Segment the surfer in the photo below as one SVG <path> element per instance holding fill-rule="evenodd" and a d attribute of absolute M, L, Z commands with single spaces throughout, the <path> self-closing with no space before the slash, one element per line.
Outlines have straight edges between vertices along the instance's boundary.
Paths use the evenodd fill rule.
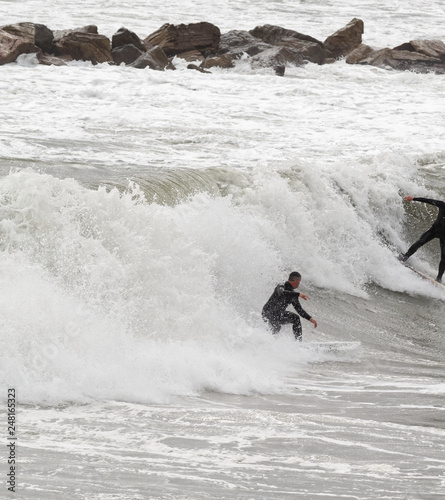
<path fill-rule="evenodd" d="M 406 253 L 400 256 L 400 259 L 403 263 L 421 247 L 435 238 L 439 238 L 441 251 L 441 261 L 440 259 L 438 274 L 436 280 L 439 284 L 442 280 L 442 277 L 445 270 L 445 202 L 437 200 L 431 199 L 414 197 L 410 195 L 404 197 L 404 201 L 410 202 L 413 201 L 417 201 L 433 205 L 439 208 L 438 216 L 430 228 L 410 247 Z"/>
<path fill-rule="evenodd" d="M 299 286 L 301 279 L 301 274 L 297 272 L 291 272 L 288 279 L 284 284 L 277 285 L 272 295 L 262 309 L 262 316 L 264 321 L 268 324 L 271 329 L 273 334 L 277 334 L 281 329 L 282 325 L 287 324 L 292 324 L 293 333 L 296 340 L 302 341 L 302 330 L 300 316 L 308 320 L 313 324 L 316 329 L 317 323 L 315 319 L 310 316 L 300 305 L 299 298 L 306 300 L 310 298 L 306 294 L 293 291 Z M 286 310 L 289 305 L 293 306 L 298 314 Z"/>

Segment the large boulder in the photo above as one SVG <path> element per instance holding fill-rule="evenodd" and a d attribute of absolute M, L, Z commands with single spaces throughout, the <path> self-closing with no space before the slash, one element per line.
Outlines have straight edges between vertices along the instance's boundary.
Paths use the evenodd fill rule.
<path fill-rule="evenodd" d="M 98 27 L 95 25 L 89 25 L 85 26 L 72 29 L 64 30 L 55 30 L 53 31 L 54 37 L 54 42 L 57 42 L 62 38 L 69 34 L 76 33 L 81 33 L 98 34 Z"/>
<path fill-rule="evenodd" d="M 37 54 L 37 58 L 40 64 L 48 66 L 66 66 L 66 60 L 64 60 L 55 56 L 41 52 Z"/>
<path fill-rule="evenodd" d="M 374 49 L 369 46 L 365 44 L 361 44 L 349 53 L 345 59 L 346 63 L 351 64 L 356 64 L 368 57 L 373 51 L 374 53 Z"/>
<path fill-rule="evenodd" d="M 406 50 L 410 52 L 416 52 L 433 58 L 440 59 L 442 63 L 445 63 L 445 45 L 442 41 L 438 40 L 413 40 L 407 43 L 406 43 L 394 48 L 394 50 Z"/>
<path fill-rule="evenodd" d="M 165 53 L 169 57 L 193 50 L 197 50 L 203 53 L 215 53 L 218 48 L 220 37 L 220 31 L 218 27 L 208 22 L 199 22 L 201 23 L 183 24 L 177 25 L 165 24 L 155 32 L 146 37 L 143 42 L 147 49 L 157 46 L 161 48 Z"/>
<path fill-rule="evenodd" d="M 187 52 L 183 52 L 177 56 L 188 62 L 201 62 L 204 60 L 204 56 L 199 51 L 195 50 L 192 50 Z"/>
<path fill-rule="evenodd" d="M 238 55 L 227 53 L 221 55 L 213 57 L 207 58 L 201 62 L 200 67 L 202 69 L 209 69 L 213 67 L 228 68 L 232 68 L 236 59 L 238 59 Z"/>
<path fill-rule="evenodd" d="M 241 57 L 244 53 L 250 56 L 256 55 L 265 50 L 270 49 L 273 45 L 264 42 L 247 31 L 239 30 L 233 30 L 221 35 L 218 52 L 218 55 L 226 54 L 230 54 L 236 57 Z"/>
<path fill-rule="evenodd" d="M 166 69 L 175 69 L 173 65 L 171 64 L 164 51 L 159 47 L 153 47 L 144 53 L 135 61 L 128 66 L 136 68 L 141 69 L 148 67 L 154 70 L 162 71 Z"/>
<path fill-rule="evenodd" d="M 323 43 L 308 35 L 303 34 L 296 31 L 280 27 L 280 26 L 265 24 L 267 25 L 259 26 L 248 32 L 255 37 L 260 39 L 269 44 L 274 45 L 279 45 L 283 38 L 292 38 L 319 44 L 321 45 Z"/>
<path fill-rule="evenodd" d="M 304 64 L 304 58 L 299 50 L 292 47 L 287 47 L 283 45 L 275 45 L 264 41 L 259 37 L 254 36 L 251 32 L 240 30 L 233 30 L 220 36 L 221 37 L 217 56 L 206 58 L 199 67 L 207 69 L 217 66 L 225 68 L 233 67 L 236 60 L 246 54 L 253 68 L 273 68 L 277 74 L 283 75 L 287 64 L 299 65 Z"/>
<path fill-rule="evenodd" d="M 273 68 L 276 74 L 280 76 L 284 75 L 286 65 L 290 64 L 299 66 L 304 64 L 304 60 L 299 52 L 282 46 L 275 46 L 251 58 L 252 67 L 257 68 Z"/>
<path fill-rule="evenodd" d="M 296 31 L 283 28 L 279 26 L 271 25 L 263 25 L 255 28 L 249 32 L 254 37 L 261 40 L 266 43 L 275 46 L 282 46 L 292 50 L 297 50 L 305 60 L 319 64 L 322 64 L 328 56 L 323 47 L 322 42 L 308 35 L 303 34 Z"/>
<path fill-rule="evenodd" d="M 329 37 L 324 42 L 324 47 L 331 57 L 338 58 L 346 55 L 357 47 L 362 43 L 362 35 L 364 32 L 364 24 L 362 20 L 355 18 L 352 21 Z"/>
<path fill-rule="evenodd" d="M 399 70 L 409 70 L 419 72 L 429 72 L 436 69 L 440 72 L 443 72 L 443 66 L 439 58 L 433 58 L 416 52 L 412 52 L 405 50 L 398 50 L 387 48 L 384 49 L 373 51 L 366 57 L 358 61 L 359 64 L 368 64 L 380 67 L 390 67 Z"/>
<path fill-rule="evenodd" d="M 70 57 L 76 60 L 90 61 L 94 64 L 108 62 L 112 61 L 110 40 L 105 36 L 93 33 L 78 31 L 69 31 L 60 37 L 56 35 L 55 50 L 55 55 L 63 57 Z"/>
<path fill-rule="evenodd" d="M 30 42 L 45 52 L 50 53 L 52 50 L 54 35 L 52 31 L 44 25 L 30 22 L 24 22 L 5 26 L 1 28 L 11 34 L 24 39 Z"/>
<path fill-rule="evenodd" d="M 32 43 L 28 40 L 11 34 L 4 30 L 0 29 L 0 65 L 9 64 L 7 63 L 15 62 L 18 56 L 22 54 L 31 53 L 38 53 L 39 49 Z"/>
<path fill-rule="evenodd" d="M 122 26 L 112 37 L 112 50 L 120 46 L 126 45 L 130 45 L 130 44 L 134 46 L 142 52 L 145 52 L 145 47 L 143 43 L 137 34 L 123 27 Z"/>
<path fill-rule="evenodd" d="M 133 44 L 127 44 L 125 45 L 121 45 L 113 49 L 111 52 L 112 57 L 115 64 L 118 65 L 122 64 L 129 65 L 136 61 L 136 60 L 146 52 L 141 50 Z"/>

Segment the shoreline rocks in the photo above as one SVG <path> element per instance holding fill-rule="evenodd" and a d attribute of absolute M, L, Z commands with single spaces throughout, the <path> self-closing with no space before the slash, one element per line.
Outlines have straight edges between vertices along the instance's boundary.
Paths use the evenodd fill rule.
<path fill-rule="evenodd" d="M 61 31 L 52 31 L 44 25 L 27 22 L 13 24 L 0 27 L 0 65 L 15 62 L 20 55 L 35 53 L 39 64 L 61 66 L 72 60 L 89 61 L 93 64 L 105 63 L 142 69 L 147 68 L 160 71 L 176 68 L 172 62 L 175 57 L 181 58 L 190 63 L 187 67 L 207 74 L 213 67 L 232 68 L 241 57 L 250 63 L 253 68 L 272 68 L 277 75 L 284 75 L 286 66 L 301 66 L 310 62 L 320 65 L 333 63 L 344 58 L 347 64 L 373 65 L 377 67 L 402 71 L 445 73 L 445 44 L 440 40 L 412 40 L 393 48 L 373 48 L 363 43 L 364 24 L 362 20 L 354 18 L 346 25 L 322 41 L 305 34 L 279 26 L 269 25 L 258 26 L 249 31 L 233 30 L 222 34 L 217 26 L 207 22 L 174 25 L 166 24 L 142 39 L 135 33 L 124 27 L 120 28 L 110 39 L 99 33 L 96 25 Z"/>

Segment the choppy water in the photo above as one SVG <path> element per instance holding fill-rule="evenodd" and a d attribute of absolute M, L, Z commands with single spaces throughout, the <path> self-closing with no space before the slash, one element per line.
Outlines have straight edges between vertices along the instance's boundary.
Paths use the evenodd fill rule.
<path fill-rule="evenodd" d="M 283 79 L 266 70 L 253 71 L 244 60 L 233 70 L 212 70 L 212 76 L 190 71 L 177 59 L 175 72 L 154 72 L 79 63 L 60 68 L 39 66 L 27 55 L 16 63 L 0 67 L 0 328 L 3 431 L 5 435 L 7 387 L 16 387 L 18 404 L 18 494 L 24 499 L 197 499 L 348 498 L 435 499 L 445 494 L 444 335 L 444 292 L 402 267 L 395 258 L 434 220 L 435 208 L 401 202 L 405 194 L 445 199 L 444 98 L 443 77 L 338 64 L 287 69 Z M 444 38 L 442 2 L 292 2 L 160 3 L 82 1 L 72 6 L 36 1 L 0 2 L 1 23 L 33 20 L 56 30 L 94 23 L 109 37 L 123 25 L 144 37 L 166 22 L 212 21 L 224 31 L 271 23 L 294 29 L 322 40 L 356 16 L 365 21 L 364 42 L 376 47 L 394 46 L 414 38 Z M 317 331 L 304 321 L 304 341 L 347 341 L 359 343 L 355 348 L 329 352 L 310 344 L 296 347 L 287 328 L 279 338 L 272 338 L 260 319 L 260 310 L 276 283 L 296 268 L 303 274 L 301 289 L 311 297 L 303 305 L 319 322 Z M 435 277 L 439 254 L 437 241 L 418 251 L 411 264 Z M 1 498 L 6 497 L 6 451 L 0 468 L 4 478 Z"/>

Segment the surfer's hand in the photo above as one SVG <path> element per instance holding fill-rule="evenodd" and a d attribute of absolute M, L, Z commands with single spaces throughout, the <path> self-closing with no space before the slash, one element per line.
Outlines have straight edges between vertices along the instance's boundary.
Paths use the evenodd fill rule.
<path fill-rule="evenodd" d="M 411 202 L 409 201 L 413 201 L 414 197 L 410 195 L 408 195 L 404 197 L 404 201 Z"/>
<path fill-rule="evenodd" d="M 317 322 L 314 318 L 310 318 L 310 319 L 309 321 L 314 324 L 314 328 L 317 328 Z"/>
<path fill-rule="evenodd" d="M 306 294 L 302 293 L 301 294 L 300 292 L 299 297 L 305 300 L 308 300 L 309 298 Z"/>

